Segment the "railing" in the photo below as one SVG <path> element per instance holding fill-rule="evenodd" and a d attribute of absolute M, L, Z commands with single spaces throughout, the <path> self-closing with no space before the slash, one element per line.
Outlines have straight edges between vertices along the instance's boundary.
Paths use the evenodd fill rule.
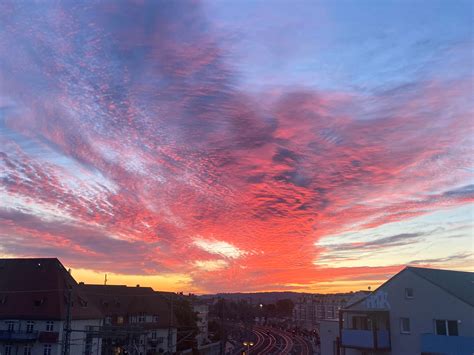
<path fill-rule="evenodd" d="M 451 355 L 472 355 L 474 352 L 474 337 L 454 336 L 447 336 L 432 334 L 421 334 L 421 352 L 431 353 L 433 352 L 446 354 Z"/>
<path fill-rule="evenodd" d="M 390 341 L 389 332 L 386 330 L 380 330 L 375 333 L 377 338 L 374 340 L 374 331 L 372 330 L 346 329 L 342 329 L 341 338 L 341 345 L 345 347 L 367 349 L 390 349 Z"/>
<path fill-rule="evenodd" d="M 54 343 L 58 342 L 59 338 L 59 334 L 60 333 L 56 332 L 43 331 L 39 333 L 39 342 L 44 343 Z"/>
<path fill-rule="evenodd" d="M 37 340 L 38 336 L 38 332 L 36 331 L 31 332 L 23 331 L 18 331 L 0 330 L 0 341 L 11 342 L 34 342 Z"/>

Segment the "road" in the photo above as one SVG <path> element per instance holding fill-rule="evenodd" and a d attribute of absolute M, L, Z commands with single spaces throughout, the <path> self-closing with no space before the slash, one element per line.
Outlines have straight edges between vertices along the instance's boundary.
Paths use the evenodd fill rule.
<path fill-rule="evenodd" d="M 270 355 L 274 354 L 293 355 L 309 355 L 313 354 L 312 346 L 310 342 L 302 336 L 298 336 L 286 331 L 274 328 L 263 326 L 254 326 L 252 331 L 255 338 L 254 344 L 250 350 L 250 355 Z"/>

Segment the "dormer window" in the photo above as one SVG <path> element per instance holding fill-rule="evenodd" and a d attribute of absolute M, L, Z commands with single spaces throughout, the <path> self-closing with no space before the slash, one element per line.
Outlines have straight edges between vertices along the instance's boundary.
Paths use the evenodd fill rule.
<path fill-rule="evenodd" d="M 413 288 L 405 288 L 405 298 L 408 299 L 413 299 L 414 297 L 414 292 Z"/>
<path fill-rule="evenodd" d="M 44 298 L 40 298 L 42 299 L 37 299 L 34 301 L 34 305 L 37 307 L 39 307 L 44 304 L 45 300 Z"/>
<path fill-rule="evenodd" d="M 80 297 L 78 297 L 78 301 L 80 305 L 82 308 L 86 308 L 88 306 L 88 302 L 82 298 Z"/>

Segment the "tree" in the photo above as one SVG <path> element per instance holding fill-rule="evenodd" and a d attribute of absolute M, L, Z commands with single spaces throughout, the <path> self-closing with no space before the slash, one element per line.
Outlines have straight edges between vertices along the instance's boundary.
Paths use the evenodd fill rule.
<path fill-rule="evenodd" d="M 197 344 L 195 338 L 199 331 L 197 324 L 198 318 L 196 312 L 194 312 L 192 305 L 193 300 L 191 296 L 175 295 L 173 298 L 173 311 L 178 325 L 177 350 L 182 350 L 192 348 L 196 348 Z"/>
<path fill-rule="evenodd" d="M 291 317 L 293 312 L 294 304 L 292 300 L 290 299 L 284 299 L 282 300 L 278 300 L 276 304 L 276 312 L 278 316 L 283 317 Z"/>

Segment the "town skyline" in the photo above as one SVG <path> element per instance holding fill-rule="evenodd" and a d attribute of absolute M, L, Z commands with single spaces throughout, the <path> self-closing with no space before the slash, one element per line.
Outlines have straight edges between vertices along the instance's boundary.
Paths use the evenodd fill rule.
<path fill-rule="evenodd" d="M 149 286 L 155 289 L 196 293 L 285 291 L 329 293 L 374 289 L 408 265 L 463 271 L 473 271 L 474 191 L 472 24 L 472 3 L 462 0 L 421 2 L 351 2 L 275 1 L 270 12 L 264 2 L 165 2 L 41 3 L 1 2 L 0 10 L 0 258 L 58 257 L 79 281 L 102 284 L 106 273 L 110 283 Z"/>

